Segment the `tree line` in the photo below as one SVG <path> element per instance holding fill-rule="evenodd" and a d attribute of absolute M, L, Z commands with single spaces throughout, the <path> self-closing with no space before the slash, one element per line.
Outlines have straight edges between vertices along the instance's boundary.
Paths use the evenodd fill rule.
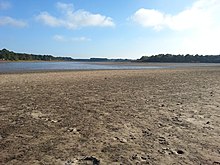
<path fill-rule="evenodd" d="M 192 55 L 188 54 L 186 55 L 182 55 L 164 54 L 158 54 L 160 55 L 144 56 L 137 60 L 140 62 L 162 62 L 179 63 L 220 63 L 220 55 Z"/>
<path fill-rule="evenodd" d="M 38 55 L 23 53 L 16 53 L 12 51 L 10 51 L 6 49 L 2 49 L 1 51 L 0 49 L 0 60 L 13 61 L 20 61 L 18 60 L 27 61 L 39 60 L 42 61 L 72 61 L 74 60 L 70 57 L 55 57 L 51 55 Z"/>
<path fill-rule="evenodd" d="M 10 51 L 6 49 L 2 49 L 1 51 L 0 49 L 0 60 L 9 61 L 32 61 L 36 60 L 45 61 L 92 61 L 90 62 L 99 61 L 112 61 L 114 62 L 131 61 L 127 59 L 114 59 L 100 58 L 80 59 L 74 59 L 70 57 L 55 57 L 51 55 L 39 55 L 23 53 L 16 53 L 12 51 Z M 161 62 L 180 63 L 220 63 L 220 55 L 189 55 L 191 54 L 183 55 L 163 54 L 159 54 L 157 55 L 147 56 L 143 56 L 139 59 L 136 61 L 141 62 Z"/>
<path fill-rule="evenodd" d="M 70 57 L 55 57 L 51 55 L 38 55 L 23 53 L 16 53 L 12 51 L 10 51 L 6 49 L 2 49 L 1 51 L 0 49 L 0 61 L 32 61 L 36 60 L 45 61 L 71 61 L 88 62 L 117 62 L 130 61 L 127 59 L 117 59 L 99 58 L 81 59 L 74 59 Z"/>

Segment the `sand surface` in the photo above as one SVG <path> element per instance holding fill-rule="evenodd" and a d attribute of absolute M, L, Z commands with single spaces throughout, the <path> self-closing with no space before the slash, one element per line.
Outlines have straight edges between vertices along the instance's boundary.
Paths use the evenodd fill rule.
<path fill-rule="evenodd" d="M 170 69 L 166 70 L 100 71 L 85 71 L 17 74 L 0 74 L 0 164 L 9 165 L 48 165 L 52 164 L 56 165 L 99 164 L 127 165 L 131 164 L 174 165 L 188 164 L 197 165 L 201 164 L 220 165 L 220 67 L 203 68 Z"/>

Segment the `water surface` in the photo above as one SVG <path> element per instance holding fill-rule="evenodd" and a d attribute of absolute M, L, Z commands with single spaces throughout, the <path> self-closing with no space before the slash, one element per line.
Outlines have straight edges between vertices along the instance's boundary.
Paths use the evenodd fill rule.
<path fill-rule="evenodd" d="M 158 69 L 163 68 L 165 67 L 155 66 L 147 66 L 133 65 L 107 64 L 109 65 L 93 63 L 77 62 L 3 62 L 1 63 L 0 64 L 0 72 L 18 72 L 33 71 L 60 70 L 112 70 L 116 69 L 114 70 L 138 69 Z"/>
<path fill-rule="evenodd" d="M 128 70 L 149 69 L 160 69 L 171 68 L 182 67 L 203 66 L 214 66 L 218 65 L 219 67 L 219 64 L 213 64 L 205 63 L 207 64 L 197 63 L 198 64 L 192 63 L 184 63 L 180 64 L 176 63 L 177 64 L 152 63 L 148 64 L 142 63 L 110 63 L 106 64 L 106 63 L 85 62 L 0 62 L 0 73 L 17 72 L 39 71 L 66 70 Z"/>

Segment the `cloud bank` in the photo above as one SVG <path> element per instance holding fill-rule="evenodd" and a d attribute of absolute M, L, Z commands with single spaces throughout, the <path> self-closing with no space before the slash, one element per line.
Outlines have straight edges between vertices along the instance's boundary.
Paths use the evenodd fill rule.
<path fill-rule="evenodd" d="M 152 28 L 156 30 L 160 30 L 166 28 L 168 28 L 172 30 L 176 30 L 178 31 L 192 29 L 198 29 L 203 28 L 209 26 L 213 26 L 213 24 L 216 24 L 216 20 L 219 20 L 220 17 L 220 1 L 218 0 L 198 0 L 192 4 L 192 6 L 174 15 L 168 14 L 169 13 L 164 13 L 158 10 L 152 9 L 148 9 L 142 8 L 136 11 L 131 18 L 133 21 L 139 24 L 144 27 L 147 27 Z M 219 25 L 219 21 L 217 22 Z"/>
<path fill-rule="evenodd" d="M 165 38 L 163 44 L 160 46 L 168 50 L 167 52 L 181 53 L 186 54 L 186 53 L 195 54 L 220 54 L 219 40 L 220 36 L 220 0 L 194 0 L 194 3 L 189 7 L 176 14 L 165 13 L 161 11 L 154 9 L 148 9 L 142 8 L 138 10 L 132 15 L 131 20 L 135 22 L 145 28 L 151 28 L 158 32 L 168 32 L 162 30 L 170 30 L 170 36 Z M 170 45 L 166 45 L 167 42 Z"/>
<path fill-rule="evenodd" d="M 61 17 L 56 17 L 47 12 L 42 12 L 38 15 L 36 17 L 37 20 L 45 24 L 46 25 L 53 27 L 64 27 L 70 29 L 76 29 L 82 27 L 92 26 L 107 27 L 111 27 L 115 26 L 114 22 L 113 22 L 112 18 L 104 16 L 100 14 L 94 14 L 84 10 L 78 10 L 74 11 L 73 4 L 69 4 L 57 2 L 56 7 L 60 12 L 61 13 Z"/>

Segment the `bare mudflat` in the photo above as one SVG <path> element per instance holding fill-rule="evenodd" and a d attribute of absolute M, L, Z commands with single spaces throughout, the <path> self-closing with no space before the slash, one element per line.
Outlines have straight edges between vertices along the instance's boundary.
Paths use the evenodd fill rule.
<path fill-rule="evenodd" d="M 9 165 L 28 165 L 32 164 L 39 165 L 53 165 L 102 164 L 112 164 L 116 165 L 123 164 L 150 164 L 154 165 L 161 164 L 165 165 L 176 164 L 201 164 L 220 165 L 220 67 L 195 68 L 156 70 L 87 71 L 13 74 L 0 74 L 0 164 Z"/>

